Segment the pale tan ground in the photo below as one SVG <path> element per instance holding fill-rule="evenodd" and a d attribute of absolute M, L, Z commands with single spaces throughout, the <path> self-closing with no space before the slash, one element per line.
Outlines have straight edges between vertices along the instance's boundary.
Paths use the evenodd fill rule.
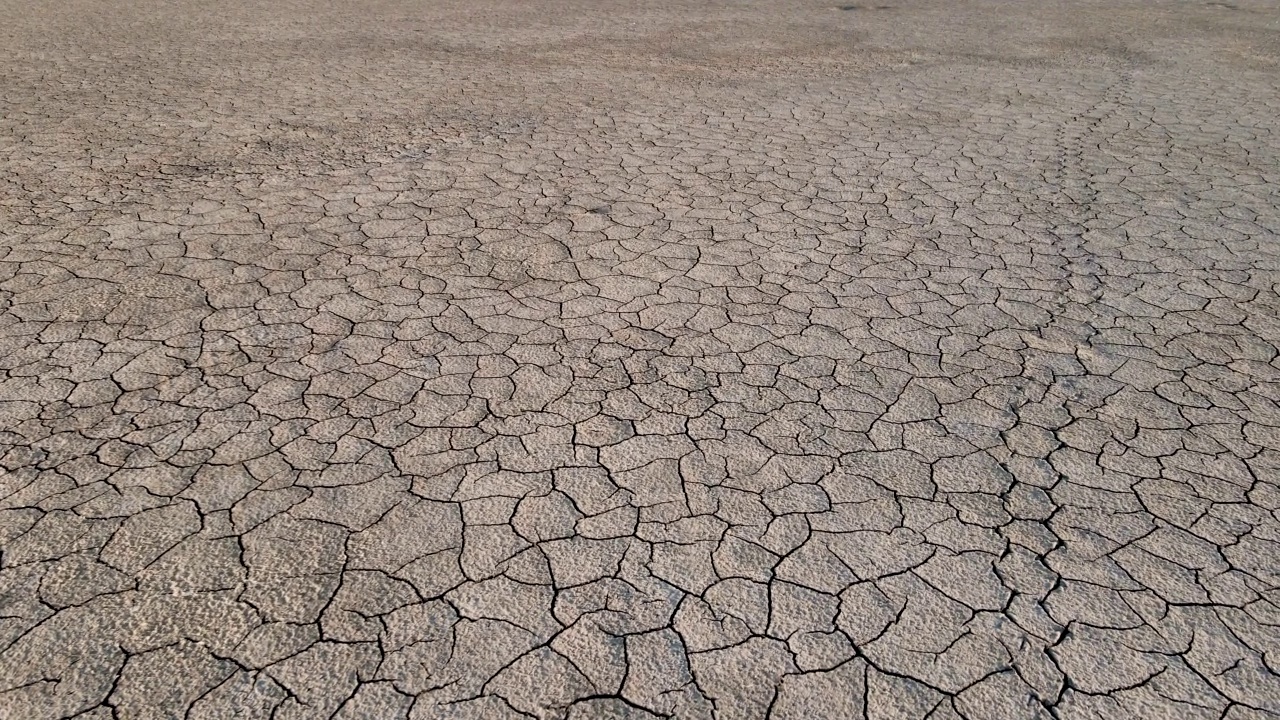
<path fill-rule="evenodd" d="M 1015 2 L 878 0 L 846 9 L 818 0 L 705 2 L 0 1 L 0 718 L 848 718 L 1280 718 L 1280 6 L 1275 2 Z"/>

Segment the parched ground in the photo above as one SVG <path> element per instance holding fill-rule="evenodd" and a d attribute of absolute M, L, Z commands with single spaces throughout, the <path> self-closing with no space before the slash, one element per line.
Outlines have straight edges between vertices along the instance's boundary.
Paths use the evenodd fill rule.
<path fill-rule="evenodd" d="M 591 718 L 1276 719 L 1280 714 L 1280 12 L 1276 2 L 927 0 L 515 1 L 0 0 L 0 716 L 6 719 Z"/>

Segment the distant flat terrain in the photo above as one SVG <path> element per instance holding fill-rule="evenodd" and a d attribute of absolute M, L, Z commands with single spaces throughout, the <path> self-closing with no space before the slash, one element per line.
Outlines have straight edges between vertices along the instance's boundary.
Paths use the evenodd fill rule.
<path fill-rule="evenodd" d="M 594 719 L 1277 720 L 1280 712 L 1280 6 L 1275 1 L 592 1 L 0 0 L 0 719 Z"/>

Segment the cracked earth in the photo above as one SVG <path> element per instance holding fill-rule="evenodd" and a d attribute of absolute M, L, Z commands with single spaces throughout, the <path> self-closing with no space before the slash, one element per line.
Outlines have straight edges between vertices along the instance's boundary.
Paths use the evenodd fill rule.
<path fill-rule="evenodd" d="M 1254 720 L 1280 717 L 1280 17 L 1274 2 L 813 2 L 406 2 L 0 1 L 0 568 L 0 716 L 7 718 L 725 718 L 1150 718 Z"/>

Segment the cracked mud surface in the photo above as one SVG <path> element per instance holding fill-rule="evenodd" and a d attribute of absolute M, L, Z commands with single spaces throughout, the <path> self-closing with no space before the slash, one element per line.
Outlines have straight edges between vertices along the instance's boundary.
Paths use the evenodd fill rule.
<path fill-rule="evenodd" d="M 1270 2 L 949 3 L 581 2 L 0 2 L 0 671 L 0 716 L 7 718 L 1158 718 L 1280 718 L 1280 590 L 1280 11 Z"/>

